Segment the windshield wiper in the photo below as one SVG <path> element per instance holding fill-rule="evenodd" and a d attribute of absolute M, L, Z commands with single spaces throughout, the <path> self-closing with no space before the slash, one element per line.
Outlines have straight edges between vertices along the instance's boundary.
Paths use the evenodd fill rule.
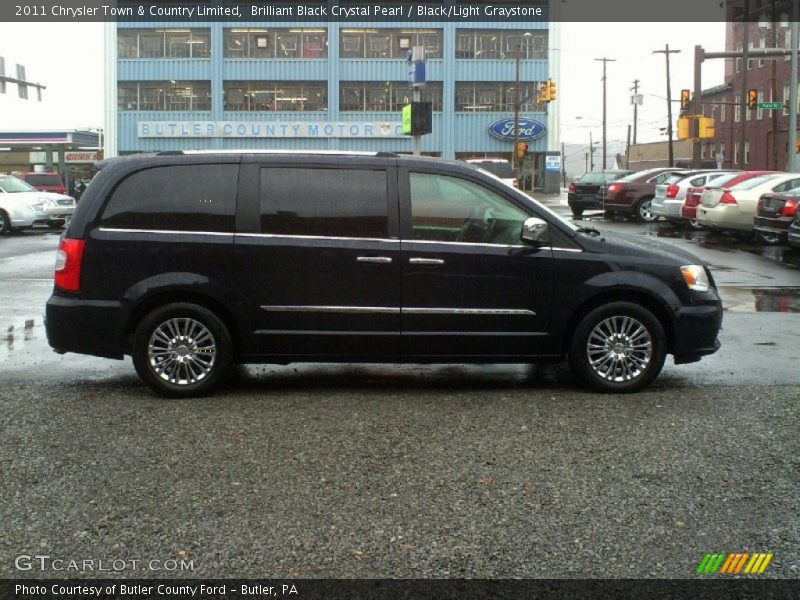
<path fill-rule="evenodd" d="M 601 236 L 602 234 L 600 231 L 594 228 L 590 227 L 581 227 L 576 230 L 580 233 L 582 233 L 594 236 Z"/>

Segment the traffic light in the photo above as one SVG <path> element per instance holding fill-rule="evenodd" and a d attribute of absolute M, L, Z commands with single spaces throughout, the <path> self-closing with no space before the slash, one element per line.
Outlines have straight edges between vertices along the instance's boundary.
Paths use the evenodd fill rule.
<path fill-rule="evenodd" d="M 678 127 L 677 136 L 678 140 L 686 140 L 691 138 L 691 132 L 690 134 L 691 124 L 692 118 L 687 116 L 681 116 L 678 120 Z"/>
<path fill-rule="evenodd" d="M 758 91 L 752 88 L 748 90 L 747 103 L 748 109 L 756 109 L 758 102 Z"/>
<path fill-rule="evenodd" d="M 680 106 L 681 110 L 685 110 L 688 106 L 690 101 L 690 89 L 682 89 L 680 96 Z"/>
<path fill-rule="evenodd" d="M 527 152 L 528 148 L 528 144 L 525 142 L 518 142 L 517 147 L 517 157 L 520 158 L 520 159 L 524 157 Z"/>
<path fill-rule="evenodd" d="M 551 80 L 547 80 L 548 92 L 548 101 L 552 102 L 556 100 L 557 93 L 557 89 L 556 82 Z"/>
<path fill-rule="evenodd" d="M 706 117 L 700 116 L 702 117 L 698 117 L 698 138 L 703 139 L 709 139 L 714 138 L 715 134 L 715 123 L 712 117 Z"/>
<path fill-rule="evenodd" d="M 537 103 L 541 104 L 549 102 L 549 86 L 548 82 L 543 82 L 538 85 Z"/>

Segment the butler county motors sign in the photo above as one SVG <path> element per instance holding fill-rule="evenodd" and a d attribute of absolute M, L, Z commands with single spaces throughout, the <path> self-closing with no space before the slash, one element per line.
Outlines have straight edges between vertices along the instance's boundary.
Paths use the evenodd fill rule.
<path fill-rule="evenodd" d="M 546 131 L 546 127 L 542 122 L 528 118 L 520 117 L 518 121 L 519 123 L 519 141 L 533 141 L 543 136 Z M 514 129 L 514 118 L 504 118 L 496 121 L 490 124 L 488 131 L 491 136 L 504 141 L 509 141 L 513 142 L 515 140 Z"/>
<path fill-rule="evenodd" d="M 137 134 L 139 138 L 403 138 L 401 122 L 331 122 L 303 121 L 288 122 L 268 121 L 137 121 Z"/>

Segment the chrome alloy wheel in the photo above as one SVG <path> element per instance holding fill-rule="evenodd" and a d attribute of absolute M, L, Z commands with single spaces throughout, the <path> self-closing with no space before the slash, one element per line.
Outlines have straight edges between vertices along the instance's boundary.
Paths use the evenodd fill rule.
<path fill-rule="evenodd" d="M 608 381 L 615 382 L 629 381 L 641 375 L 647 368 L 651 361 L 653 348 L 650 332 L 641 322 L 629 316 L 615 316 L 605 319 L 596 325 L 589 336 L 587 344 L 587 355 L 591 369 L 600 377 Z"/>
<path fill-rule="evenodd" d="M 652 199 L 642 201 L 638 208 L 638 213 L 641 219 L 646 222 L 655 222 L 658 218 L 652 211 Z"/>
<path fill-rule="evenodd" d="M 198 383 L 211 373 L 217 357 L 217 347 L 214 337 L 209 329 L 199 321 L 189 318 L 172 318 L 155 327 L 148 344 L 148 362 L 153 371 L 163 380 L 176 385 L 189 385 Z"/>

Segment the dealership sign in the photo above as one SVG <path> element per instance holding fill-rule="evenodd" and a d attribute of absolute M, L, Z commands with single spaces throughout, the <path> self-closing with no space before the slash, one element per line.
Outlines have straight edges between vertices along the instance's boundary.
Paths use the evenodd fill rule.
<path fill-rule="evenodd" d="M 289 122 L 271 121 L 138 121 L 136 125 L 138 138 L 396 138 L 403 137 L 401 122 L 348 122 L 296 121 Z"/>
<path fill-rule="evenodd" d="M 542 122 L 529 118 L 521 117 L 518 119 L 519 127 L 519 141 L 533 141 L 543 136 L 546 131 L 546 127 Z M 488 131 L 491 136 L 504 141 L 515 141 L 514 122 L 514 118 L 506 118 L 495 121 L 489 125 Z"/>

